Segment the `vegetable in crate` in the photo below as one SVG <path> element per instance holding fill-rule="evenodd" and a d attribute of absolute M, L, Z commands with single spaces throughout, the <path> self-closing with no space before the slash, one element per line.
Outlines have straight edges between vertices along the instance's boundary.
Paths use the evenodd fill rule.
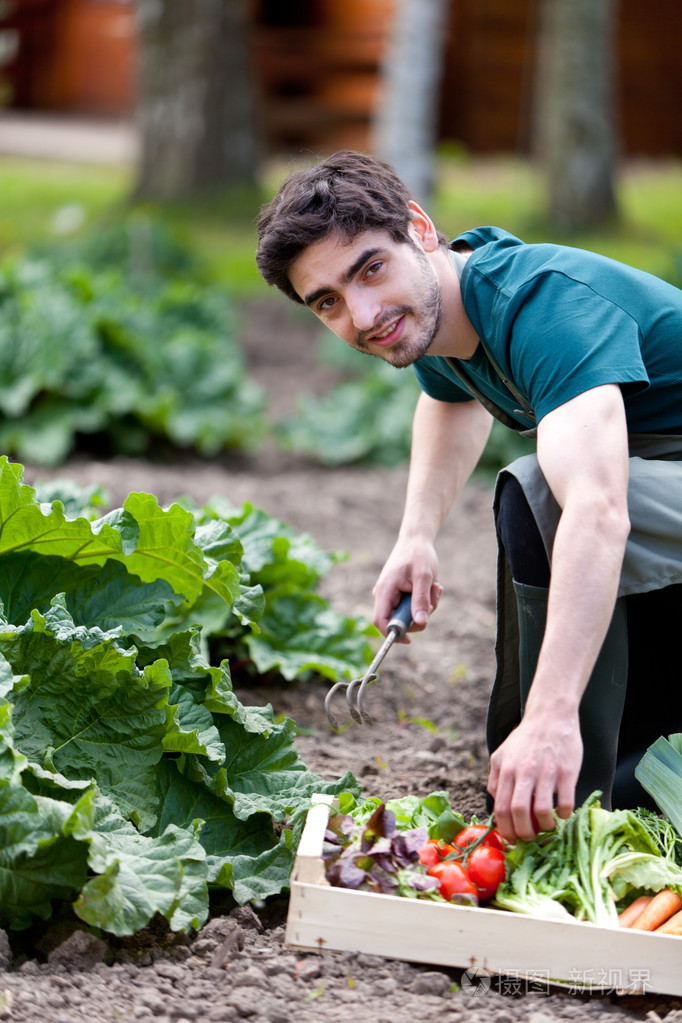
<path fill-rule="evenodd" d="M 654 800 L 659 808 L 671 822 L 682 840 L 682 732 L 669 735 L 667 739 L 662 736 L 649 747 L 635 769 L 635 777 Z"/>
<path fill-rule="evenodd" d="M 466 827 L 455 836 L 450 851 L 444 858 L 444 862 L 431 867 L 428 872 L 432 876 L 438 877 L 441 883 L 441 893 L 450 901 L 452 892 L 469 892 L 475 896 L 476 904 L 492 899 L 499 885 L 504 881 L 506 875 L 505 844 L 498 831 L 490 824 L 473 824 Z"/>
<path fill-rule="evenodd" d="M 543 917 L 564 918 L 571 916 L 609 927 L 619 927 L 618 911 L 639 894 L 653 894 L 667 888 L 682 893 L 682 868 L 680 864 L 680 843 L 670 823 L 645 809 L 608 811 L 599 806 L 598 793 L 594 793 L 566 820 L 558 820 L 554 831 L 541 833 L 533 842 L 519 842 L 508 851 L 508 878 L 498 889 L 494 901 L 496 907 Z"/>
<path fill-rule="evenodd" d="M 385 804 L 370 798 L 357 805 L 354 801 L 344 808 L 349 811 L 332 817 L 325 838 L 323 856 L 327 863 L 327 879 L 331 885 L 392 894 L 442 899 L 459 904 L 474 905 L 491 898 L 505 875 L 505 857 L 502 839 L 492 826 L 473 823 L 467 827 L 462 816 L 453 812 L 446 793 L 436 792 L 422 799 L 411 796 Z"/>
<path fill-rule="evenodd" d="M 365 824 L 359 824 L 349 815 L 338 814 L 330 819 L 323 846 L 323 858 L 327 863 L 327 879 L 332 886 L 415 897 L 419 893 L 435 892 L 438 888 L 438 881 L 426 875 L 419 862 L 419 850 L 426 844 L 427 832 L 421 827 L 402 832 L 397 828 L 395 814 L 380 803 Z"/>
<path fill-rule="evenodd" d="M 429 876 L 437 879 L 441 895 L 449 902 L 453 902 L 477 905 L 479 892 L 462 863 L 455 860 L 444 860 L 427 870 Z"/>

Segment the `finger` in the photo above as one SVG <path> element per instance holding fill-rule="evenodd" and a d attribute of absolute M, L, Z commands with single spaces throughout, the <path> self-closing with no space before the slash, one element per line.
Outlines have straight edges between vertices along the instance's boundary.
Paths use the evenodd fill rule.
<path fill-rule="evenodd" d="M 434 582 L 431 587 L 431 613 L 436 610 L 443 592 L 443 588 L 441 584 Z"/>
<path fill-rule="evenodd" d="M 495 799 L 497 787 L 499 779 L 499 768 L 494 757 L 491 757 L 487 784 L 487 790 L 493 799 Z"/>
<path fill-rule="evenodd" d="M 499 770 L 493 763 L 491 758 L 491 770 L 487 788 L 494 800 L 493 811 L 496 827 L 506 841 L 512 844 L 516 841 L 516 834 L 514 828 L 511 811 L 511 799 L 513 791 L 513 777 L 507 773 Z"/>
<path fill-rule="evenodd" d="M 535 834 L 542 830 L 546 831 L 553 830 L 556 824 L 554 814 L 554 795 L 556 787 L 546 776 L 541 776 L 536 786 L 531 811 L 531 824 Z"/>
<path fill-rule="evenodd" d="M 532 814 L 532 791 L 531 787 L 517 785 L 511 798 L 511 814 L 513 831 L 519 840 L 532 841 L 536 833 L 533 823 Z"/>
<path fill-rule="evenodd" d="M 432 591 L 434 582 L 431 576 L 427 576 L 419 575 L 413 580 L 411 609 L 415 631 L 425 628 L 430 614 L 434 608 L 432 597 Z"/>
<path fill-rule="evenodd" d="M 373 593 L 375 599 L 373 615 L 373 622 L 380 632 L 385 635 L 388 623 L 393 615 L 394 610 L 400 599 L 402 591 L 398 587 L 387 584 L 378 584 L 375 587 Z"/>
<path fill-rule="evenodd" d="M 557 799 L 556 812 L 559 817 L 563 819 L 567 819 L 573 811 L 575 804 L 575 790 L 577 778 L 572 774 L 560 775 L 557 787 Z"/>

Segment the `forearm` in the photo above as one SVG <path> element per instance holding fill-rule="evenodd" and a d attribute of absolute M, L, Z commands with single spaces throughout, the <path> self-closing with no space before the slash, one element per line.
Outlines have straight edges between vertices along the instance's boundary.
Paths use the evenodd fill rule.
<path fill-rule="evenodd" d="M 549 713 L 571 715 L 576 714 L 613 614 L 629 526 L 625 508 L 609 506 L 598 498 L 574 501 L 564 509 L 554 543 L 547 620 L 543 644 L 525 712 L 542 718 Z"/>
<path fill-rule="evenodd" d="M 534 693 L 528 709 L 565 709 L 566 713 L 576 713 L 613 614 L 629 527 L 627 500 L 628 478 L 627 436 L 622 399 L 617 388 L 611 386 L 583 394 L 552 414 L 555 421 L 541 426 L 538 436 L 538 461 L 563 511 L 553 546 L 551 579 L 546 630 L 533 686 Z M 573 408 L 572 417 L 565 414 Z"/>
<path fill-rule="evenodd" d="M 402 592 L 412 592 L 412 612 L 416 628 L 423 628 L 438 602 L 442 588 L 438 582 L 438 562 L 434 543 L 440 528 L 452 504 L 480 457 L 490 431 L 491 417 L 477 402 L 452 404 L 435 401 L 424 394 L 420 397 L 414 419 L 411 461 L 404 512 L 397 541 L 374 588 L 375 601 L 374 622 L 383 633 Z"/>
<path fill-rule="evenodd" d="M 480 458 L 489 435 L 492 419 L 478 402 L 449 403 L 437 402 L 422 393 L 416 408 L 413 426 L 411 459 L 404 512 L 399 534 L 400 539 L 419 537 L 433 543 L 455 499 L 465 484 Z"/>

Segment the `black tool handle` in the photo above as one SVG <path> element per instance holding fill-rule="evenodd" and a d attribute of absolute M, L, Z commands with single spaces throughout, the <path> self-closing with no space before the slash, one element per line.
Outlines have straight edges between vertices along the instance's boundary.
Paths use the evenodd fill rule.
<path fill-rule="evenodd" d="M 387 634 L 392 631 L 396 633 L 396 638 L 402 638 L 406 633 L 413 621 L 411 607 L 411 593 L 404 593 L 387 626 Z"/>

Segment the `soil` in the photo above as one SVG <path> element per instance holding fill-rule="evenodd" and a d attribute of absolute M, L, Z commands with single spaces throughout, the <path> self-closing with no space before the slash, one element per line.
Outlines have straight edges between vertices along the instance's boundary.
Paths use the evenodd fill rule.
<path fill-rule="evenodd" d="M 318 1020 L 401 1023 L 429 1017 L 448 1023 L 460 1020 L 547 1023 L 551 1020 L 643 1020 L 682 1023 L 682 999 L 653 994 L 587 993 L 588 977 L 569 990 L 495 978 L 489 987 L 461 971 L 355 953 L 303 952 L 284 946 L 285 897 L 252 907 L 213 906 L 212 917 L 196 936 L 174 935 L 156 924 L 129 940 L 101 939 L 77 927 L 69 917 L 22 936 L 0 934 L 0 1018 L 33 1023 L 112 1023 L 120 1020 L 226 1023 L 244 1018 L 255 1023 L 306 1023 Z M 487 761 L 484 737 L 485 708 L 493 674 L 495 553 L 489 484 L 473 481 L 457 502 L 438 542 L 445 595 L 427 630 L 407 645 L 394 646 L 368 699 L 375 727 L 353 725 L 337 735 L 329 730 L 323 704 L 326 687 L 313 682 L 239 692 L 243 702 L 269 702 L 300 725 L 299 750 L 310 768 L 331 781 L 351 769 L 367 795 L 386 797 L 445 789 L 462 813 L 484 816 Z M 153 492 L 163 504 L 185 494 L 199 502 L 219 493 L 238 505 L 247 500 L 314 537 L 325 549 L 347 551 L 349 558 L 332 569 L 322 590 L 339 612 L 371 616 L 371 590 L 399 526 L 407 469 L 326 469 L 268 447 L 254 456 L 199 461 L 179 456 L 172 464 L 76 458 L 52 474 L 27 467 L 26 482 L 52 475 L 105 486 L 115 506 L 133 489 Z M 276 299 L 245 307 L 243 339 L 252 375 L 267 387 L 273 417 L 288 414 L 301 392 L 327 390 L 335 377 L 315 361 L 317 326 Z"/>

